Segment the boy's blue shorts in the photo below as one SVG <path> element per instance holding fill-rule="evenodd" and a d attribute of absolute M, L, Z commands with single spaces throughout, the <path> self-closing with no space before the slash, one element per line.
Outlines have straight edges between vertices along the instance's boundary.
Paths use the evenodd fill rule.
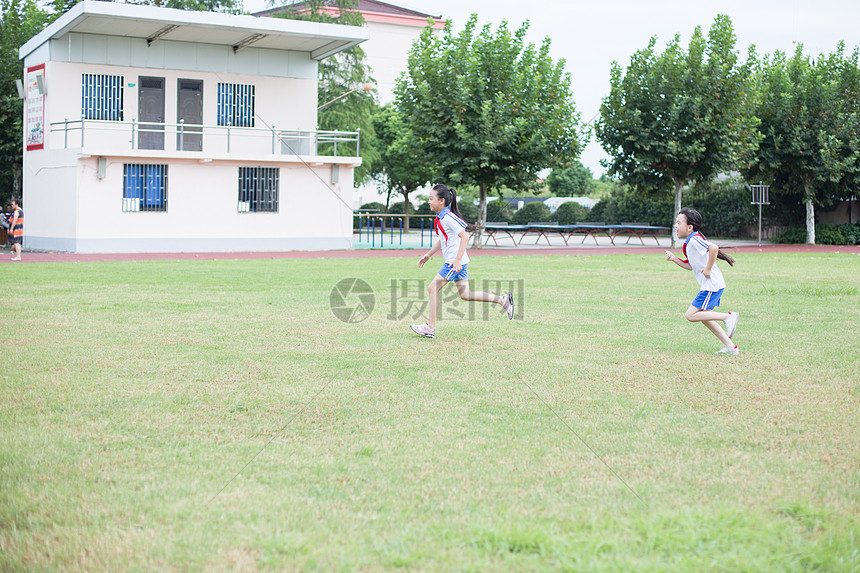
<path fill-rule="evenodd" d="M 723 288 L 718 291 L 709 291 L 703 290 L 699 292 L 691 304 L 694 307 L 701 310 L 712 310 L 719 306 L 721 296 L 724 290 Z"/>
<path fill-rule="evenodd" d="M 462 265 L 462 269 L 459 273 L 455 271 L 452 265 L 448 263 L 444 263 L 438 274 L 450 282 L 456 282 L 462 280 L 468 280 L 469 276 L 467 270 L 467 265 Z"/>

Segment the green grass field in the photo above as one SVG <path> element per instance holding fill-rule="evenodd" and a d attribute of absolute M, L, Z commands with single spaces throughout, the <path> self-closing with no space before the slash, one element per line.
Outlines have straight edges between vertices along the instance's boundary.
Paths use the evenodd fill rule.
<path fill-rule="evenodd" d="M 721 263 L 728 285 L 721 308 L 742 313 L 736 339 L 741 356 L 715 356 L 719 343 L 702 325 L 685 322 L 682 315 L 698 288 L 691 275 L 657 255 L 475 257 L 469 269 L 474 279 L 522 280 L 522 320 L 507 321 L 494 306 L 486 319 L 479 305 L 472 320 L 457 319 L 463 307 L 444 306 L 435 341 L 412 335 L 404 310 L 391 281 L 430 281 L 440 260 L 418 270 L 417 255 L 398 259 L 183 261 L 27 264 L 3 266 L 2 369 L 0 376 L 0 571 L 398 571 L 860 571 L 860 336 L 860 257 L 854 255 L 740 254 L 733 269 Z M 362 323 L 344 323 L 330 312 L 330 293 L 339 280 L 354 276 L 374 289 L 375 309 Z"/>

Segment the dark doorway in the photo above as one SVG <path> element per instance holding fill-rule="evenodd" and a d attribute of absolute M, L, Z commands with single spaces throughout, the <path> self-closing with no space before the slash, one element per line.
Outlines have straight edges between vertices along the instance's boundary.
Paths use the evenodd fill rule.
<path fill-rule="evenodd" d="M 177 136 L 177 149 L 188 151 L 202 151 L 202 140 L 203 80 L 178 79 L 177 118 L 178 127 Z"/>
<path fill-rule="evenodd" d="M 138 142 L 138 148 L 143 149 L 164 150 L 165 96 L 165 78 L 153 77 L 139 77 L 139 106 L 138 115 L 140 124 Z"/>

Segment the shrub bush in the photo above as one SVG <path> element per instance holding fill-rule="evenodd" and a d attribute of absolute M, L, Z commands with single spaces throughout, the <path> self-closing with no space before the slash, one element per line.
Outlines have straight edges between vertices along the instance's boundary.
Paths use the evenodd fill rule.
<path fill-rule="evenodd" d="M 400 201 L 390 205 L 388 211 L 389 214 L 400 214 L 405 213 L 405 209 L 406 201 Z M 415 214 L 421 214 L 418 207 L 417 209 L 410 201 L 409 212 L 410 215 Z M 429 205 L 427 205 L 427 211 L 430 212 Z"/>
<path fill-rule="evenodd" d="M 840 228 L 844 234 L 847 245 L 856 245 L 860 244 L 860 224 L 848 224 L 844 225 L 841 225 Z"/>
<path fill-rule="evenodd" d="M 378 202 L 370 202 L 362 205 L 358 210 L 378 214 L 385 213 L 385 205 Z M 353 225 L 354 229 L 359 229 L 359 217 L 355 216 L 353 219 Z M 361 227 L 364 228 L 368 222 L 368 217 L 361 217 Z"/>
<path fill-rule="evenodd" d="M 365 211 L 371 211 L 377 213 L 385 213 L 385 205 L 379 202 L 370 202 L 362 205 L 358 210 Z"/>
<path fill-rule="evenodd" d="M 823 245 L 855 245 L 860 244 L 860 224 L 844 225 L 822 224 L 816 224 L 815 230 L 816 240 L 816 244 Z M 774 243 L 791 244 L 801 244 L 806 242 L 807 235 L 805 226 L 800 226 L 796 225 L 774 235 L 771 239 Z"/>
<path fill-rule="evenodd" d="M 478 206 L 475 205 L 472 199 L 467 198 L 463 198 L 462 201 L 458 197 L 457 206 L 462 217 L 468 224 L 473 224 L 477 221 L 479 213 Z"/>
<path fill-rule="evenodd" d="M 426 201 L 422 201 L 418 206 L 415 212 L 420 215 L 434 215 L 429 205 Z"/>
<path fill-rule="evenodd" d="M 513 216 L 513 210 L 509 203 L 503 199 L 500 198 L 487 203 L 487 222 L 510 222 Z"/>
<path fill-rule="evenodd" d="M 741 183 L 730 181 L 697 186 L 683 191 L 682 198 L 682 206 L 694 208 L 702 214 L 703 218 L 702 232 L 707 236 L 730 237 L 748 236 L 748 227 L 757 221 L 758 213 L 756 207 L 750 204 L 749 192 Z M 674 211 L 674 192 L 668 189 L 665 193 L 649 194 L 638 193 L 625 187 L 616 189 L 592 208 L 589 219 L 614 224 L 626 222 L 639 222 L 668 227 L 672 227 Z"/>
<path fill-rule="evenodd" d="M 590 215 L 590 210 L 574 201 L 570 201 L 562 204 L 557 209 L 554 214 L 553 219 L 558 221 L 559 224 L 567 225 L 571 225 L 581 221 L 586 221 Z"/>
<path fill-rule="evenodd" d="M 512 223 L 522 225 L 528 224 L 530 222 L 549 222 L 551 214 L 549 208 L 541 201 L 533 201 L 525 205 L 514 213 L 512 219 Z"/>
<path fill-rule="evenodd" d="M 598 202 L 591 210 L 588 219 L 593 222 L 604 222 L 608 224 L 616 224 L 624 222 L 638 222 L 669 227 L 672 223 L 674 207 L 672 193 L 652 195 L 637 193 L 624 187 L 614 189 L 609 196 Z"/>
<path fill-rule="evenodd" d="M 694 208 L 702 214 L 703 218 L 702 232 L 705 236 L 732 237 L 743 237 L 748 235 L 748 228 L 756 223 L 758 219 L 758 211 L 756 206 L 750 204 L 750 193 L 743 184 L 735 181 L 725 182 L 699 186 L 685 192 L 682 197 L 683 205 Z"/>

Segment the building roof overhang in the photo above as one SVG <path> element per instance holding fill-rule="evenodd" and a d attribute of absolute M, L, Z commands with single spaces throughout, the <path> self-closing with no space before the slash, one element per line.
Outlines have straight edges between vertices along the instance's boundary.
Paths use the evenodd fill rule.
<path fill-rule="evenodd" d="M 253 16 L 181 10 L 139 5 L 89 0 L 83 0 L 19 48 L 19 58 L 23 59 L 49 40 L 59 38 L 69 33 L 76 33 L 137 38 L 147 40 L 149 44 L 162 40 L 230 46 L 235 51 L 248 47 L 304 52 L 314 59 L 319 60 L 352 47 L 368 39 L 370 34 L 366 28 L 333 24 L 283 19 L 259 18 Z"/>

